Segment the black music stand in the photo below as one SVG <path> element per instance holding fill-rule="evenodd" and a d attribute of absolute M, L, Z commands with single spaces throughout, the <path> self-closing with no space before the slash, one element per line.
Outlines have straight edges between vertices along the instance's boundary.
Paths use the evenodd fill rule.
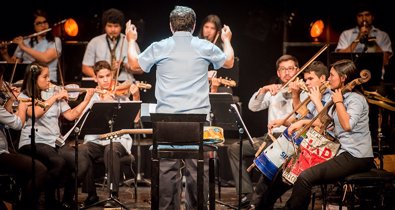
<path fill-rule="evenodd" d="M 240 153 L 239 162 L 239 184 L 238 207 L 233 206 L 225 203 L 221 201 L 217 201 L 215 202 L 233 209 L 241 209 L 241 203 L 242 175 L 241 177 L 242 171 L 242 164 L 243 156 L 242 152 L 243 148 L 243 135 L 245 131 L 249 141 L 252 146 L 254 146 L 254 141 L 251 136 L 246 127 L 238 109 L 237 105 L 234 103 L 232 95 L 228 93 L 210 93 L 210 100 L 211 106 L 210 121 L 213 125 L 221 127 L 224 129 L 237 130 L 239 134 L 240 148 L 239 155 Z"/>
<path fill-rule="evenodd" d="M 359 75 L 360 71 L 364 69 L 370 70 L 371 74 L 371 79 L 367 82 L 361 85 L 364 87 L 364 88 L 374 90 L 378 88 L 374 88 L 378 86 L 382 83 L 382 78 L 381 80 L 382 75 L 383 59 L 383 54 L 382 52 L 378 53 L 354 53 L 356 52 L 349 53 L 337 52 L 333 52 L 331 55 L 331 63 L 335 63 L 333 62 L 343 59 L 347 59 L 352 60 L 359 71 L 354 73 L 356 74 L 354 75 Z"/>
<path fill-rule="evenodd" d="M 125 101 L 103 102 L 100 101 L 93 104 L 88 115 L 80 128 L 80 134 L 86 135 L 87 134 L 100 134 L 112 132 L 116 130 L 129 129 L 133 127 L 134 120 L 140 109 L 141 101 Z M 113 196 L 112 191 L 112 178 L 113 174 L 112 172 L 113 168 L 111 164 L 108 169 L 109 191 L 109 197 L 106 199 L 92 204 L 80 209 L 86 209 L 109 201 L 113 201 L 125 209 L 129 209 L 125 205 L 121 203 L 118 199 Z M 110 164 L 113 160 L 112 153 L 113 146 L 111 137 L 110 139 Z M 84 125 L 88 125 L 85 128 Z"/>

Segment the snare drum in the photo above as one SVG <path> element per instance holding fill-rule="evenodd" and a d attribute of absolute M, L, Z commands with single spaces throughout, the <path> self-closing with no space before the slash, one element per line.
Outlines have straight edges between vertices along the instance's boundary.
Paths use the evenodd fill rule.
<path fill-rule="evenodd" d="M 205 144 L 213 144 L 224 143 L 225 141 L 223 128 L 215 126 L 204 126 L 204 128 L 203 139 Z"/>
<path fill-rule="evenodd" d="M 295 143 L 288 134 L 288 129 L 286 129 L 276 140 L 261 153 L 258 157 L 253 160 L 257 168 L 270 180 L 272 180 L 280 168 L 287 158 L 295 154 L 296 148 L 301 142 L 300 137 Z"/>

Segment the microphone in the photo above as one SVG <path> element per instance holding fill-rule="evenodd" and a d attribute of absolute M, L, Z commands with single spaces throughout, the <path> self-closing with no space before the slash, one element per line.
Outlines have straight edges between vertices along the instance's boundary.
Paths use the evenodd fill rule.
<path fill-rule="evenodd" d="M 34 65 L 34 64 L 30 66 L 30 71 L 34 74 L 39 72 L 39 66 L 38 65 Z"/>

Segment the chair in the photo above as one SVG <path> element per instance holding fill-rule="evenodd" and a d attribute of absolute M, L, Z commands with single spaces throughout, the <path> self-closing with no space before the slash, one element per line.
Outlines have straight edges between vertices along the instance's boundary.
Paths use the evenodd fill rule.
<path fill-rule="evenodd" d="M 394 188 L 395 174 L 389 172 L 381 169 L 371 169 L 370 171 L 361 173 L 354 174 L 346 177 L 343 181 L 343 189 L 342 193 L 347 193 L 348 186 L 350 194 L 346 197 L 348 209 L 354 209 L 357 203 L 356 201 L 356 197 L 359 197 L 360 201 L 359 205 L 363 205 L 367 209 L 379 208 L 381 209 L 385 207 L 386 193 L 388 193 L 388 188 L 386 187 L 388 184 L 393 186 Z M 343 205 L 343 199 L 340 199 L 339 208 L 340 210 Z"/>
<path fill-rule="evenodd" d="M 14 207 L 20 205 L 21 199 L 20 201 L 22 191 L 21 187 L 18 185 L 17 180 L 17 176 L 14 174 L 10 173 L 6 173 L 0 172 L 0 209 L 6 209 L 4 201 L 5 201 L 9 203 Z"/>
<path fill-rule="evenodd" d="M 198 159 L 197 172 L 197 179 L 198 203 L 197 209 L 204 209 L 203 181 L 204 165 L 204 151 L 216 150 L 216 147 L 204 146 L 203 139 L 203 125 L 206 120 L 206 114 L 173 114 L 151 113 L 151 117 L 153 130 L 153 141 L 151 159 L 152 164 L 151 177 L 151 209 L 159 209 L 159 162 L 161 158 L 180 159 Z M 210 209 L 215 206 L 215 189 L 209 187 Z M 213 183 L 213 173 L 208 174 L 210 178 L 209 182 Z"/>
<path fill-rule="evenodd" d="M 339 210 L 342 209 L 343 205 L 347 205 L 347 209 L 354 209 L 358 206 L 363 206 L 363 209 L 392 209 L 385 204 L 388 202 L 388 198 L 392 198 L 393 193 L 395 186 L 395 174 L 389 172 L 381 169 L 374 168 L 369 171 L 360 173 L 353 174 L 346 177 L 342 180 L 338 182 L 340 194 L 338 200 Z M 321 185 L 321 189 L 323 200 L 323 210 L 325 210 L 328 202 L 328 192 L 327 185 Z M 313 203 L 312 208 L 314 205 L 315 196 L 314 195 L 312 201 Z"/>

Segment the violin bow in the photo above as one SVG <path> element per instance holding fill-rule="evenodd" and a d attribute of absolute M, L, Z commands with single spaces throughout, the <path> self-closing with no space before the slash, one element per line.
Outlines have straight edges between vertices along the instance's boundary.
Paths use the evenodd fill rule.
<path fill-rule="evenodd" d="M 282 90 L 289 85 L 289 83 L 293 82 L 299 75 L 301 73 L 315 60 L 316 60 L 318 56 L 322 54 L 329 46 L 330 44 L 327 43 L 307 62 L 302 66 L 299 70 L 289 81 L 284 84 L 276 94 Z"/>

